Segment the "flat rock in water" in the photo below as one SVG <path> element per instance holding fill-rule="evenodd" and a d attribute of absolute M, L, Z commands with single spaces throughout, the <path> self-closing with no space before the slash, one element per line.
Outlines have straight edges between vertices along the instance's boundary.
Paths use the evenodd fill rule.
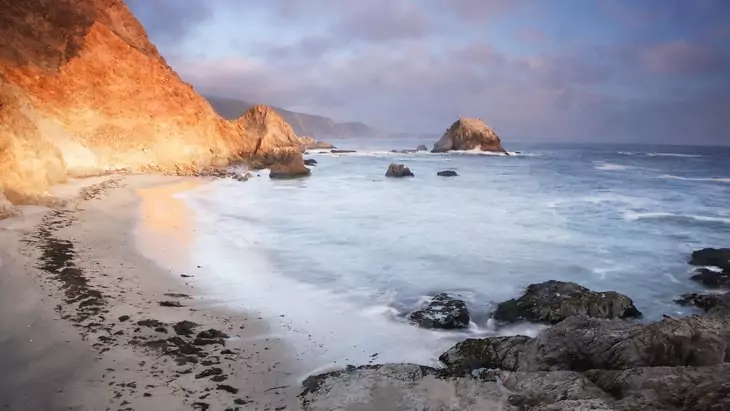
<path fill-rule="evenodd" d="M 562 370 L 583 372 L 592 369 L 619 370 L 641 367 L 680 366 L 710 366 L 723 364 L 728 353 L 728 343 L 730 335 L 730 319 L 725 316 L 706 315 L 681 318 L 666 318 L 660 321 L 644 325 L 618 320 L 611 320 L 582 317 L 571 317 L 544 331 L 535 338 L 522 336 L 473 339 L 458 343 L 438 358 L 455 374 L 463 374 L 482 368 L 518 371 L 547 371 Z"/>
<path fill-rule="evenodd" d="M 450 170 L 443 170 L 445 171 L 441 171 L 437 172 L 437 176 L 448 177 L 453 177 L 458 176 L 458 173 L 456 171 Z"/>
<path fill-rule="evenodd" d="M 730 270 L 727 269 L 721 272 L 705 268 L 701 268 L 694 271 L 694 275 L 690 279 L 697 282 L 709 288 L 721 288 L 726 289 L 730 288 Z"/>
<path fill-rule="evenodd" d="M 338 154 L 356 153 L 356 150 L 337 149 L 333 150 L 330 150 L 331 153 Z"/>
<path fill-rule="evenodd" d="M 444 293 L 435 296 L 426 307 L 410 314 L 408 318 L 423 328 L 454 329 L 468 328 L 470 317 L 469 312 L 464 301 L 453 298 Z"/>
<path fill-rule="evenodd" d="M 699 266 L 712 266 L 730 269 L 730 248 L 722 248 L 718 249 L 714 248 L 705 248 L 693 252 L 689 264 Z"/>
<path fill-rule="evenodd" d="M 300 397 L 302 408 L 307 411 L 342 410 L 462 410 L 466 411 L 499 410 L 514 410 L 514 406 L 533 406 L 540 405 L 546 409 L 577 409 L 610 410 L 613 399 L 577 372 L 522 373 L 493 371 L 465 377 L 456 377 L 444 374 L 442 370 L 413 364 L 384 364 L 371 366 L 349 367 L 344 370 L 309 377 L 304 382 Z"/>
<path fill-rule="evenodd" d="M 385 177 L 394 177 L 396 178 L 401 177 L 413 177 L 414 175 L 409 168 L 402 164 L 390 164 L 386 172 Z"/>
<path fill-rule="evenodd" d="M 569 317 L 583 315 L 595 318 L 620 319 L 642 317 L 640 313 L 629 297 L 613 291 L 601 292 L 592 291 L 575 283 L 550 280 L 545 282 L 528 286 L 522 297 L 504 302 L 499 304 L 494 314 L 494 318 L 499 321 L 508 322 L 527 321 L 540 323 L 555 324 Z"/>

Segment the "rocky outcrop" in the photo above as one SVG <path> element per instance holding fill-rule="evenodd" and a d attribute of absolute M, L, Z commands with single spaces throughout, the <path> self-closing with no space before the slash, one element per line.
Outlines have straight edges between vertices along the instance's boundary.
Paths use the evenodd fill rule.
<path fill-rule="evenodd" d="M 711 366 L 723 363 L 728 356 L 728 341 L 727 320 L 722 317 L 704 316 L 694 316 L 679 319 L 669 318 L 646 325 L 632 324 L 624 321 L 597 319 L 585 317 L 572 317 L 545 331 L 535 338 L 521 336 L 513 337 L 498 337 L 468 340 L 457 344 L 441 356 L 440 360 L 455 372 L 464 373 L 480 368 L 494 368 L 517 371 L 546 371 L 559 370 L 584 371 L 592 369 L 621 370 L 639 367 L 678 366 Z"/>
<path fill-rule="evenodd" d="M 605 392 L 611 394 L 616 400 L 614 408 L 624 410 L 723 410 L 730 409 L 730 363 L 708 367 L 645 367 L 626 370 L 592 370 L 585 373 L 585 377 Z"/>
<path fill-rule="evenodd" d="M 241 117 L 234 121 L 245 133 L 255 139 L 256 144 L 253 150 L 247 157 L 265 167 L 269 167 L 278 163 L 287 164 L 300 162 L 301 157 L 299 140 L 290 126 L 275 110 L 267 106 L 255 105 L 245 112 Z"/>
<path fill-rule="evenodd" d="M 436 295 L 427 306 L 410 314 L 408 318 L 423 328 L 456 329 L 466 328 L 469 326 L 470 316 L 465 302 L 451 297 L 445 293 Z"/>
<path fill-rule="evenodd" d="M 346 369 L 307 378 L 304 382 L 304 389 L 300 396 L 303 409 L 309 411 L 344 409 L 373 410 L 377 409 L 400 410 L 509 410 L 520 409 L 539 410 L 580 409 L 609 410 L 613 399 L 580 374 L 571 372 L 528 373 L 510 372 L 487 372 L 474 376 L 454 377 L 433 368 L 410 364 L 387 364 L 371 366 L 350 367 Z"/>
<path fill-rule="evenodd" d="M 322 141 L 318 141 L 311 137 L 306 136 L 298 137 L 298 139 L 303 151 L 313 149 L 332 149 L 337 148 L 330 143 Z"/>
<path fill-rule="evenodd" d="M 401 177 L 413 177 L 414 175 L 409 168 L 402 164 L 390 164 L 386 172 L 385 176 L 388 177 L 400 178 Z"/>
<path fill-rule="evenodd" d="M 456 171 L 450 170 L 443 170 L 445 171 L 441 171 L 437 172 L 437 176 L 448 177 L 453 177 L 458 176 L 458 173 Z"/>
<path fill-rule="evenodd" d="M 299 155 L 299 157 L 294 156 L 278 162 L 270 166 L 270 179 L 291 179 L 305 177 L 309 176 L 311 174 L 311 170 L 305 166 L 303 159 Z"/>
<path fill-rule="evenodd" d="M 64 181 L 67 177 L 99 174 L 113 170 L 150 171 L 189 174 L 203 166 L 219 166 L 255 154 L 263 154 L 269 144 L 257 135 L 251 122 L 246 120 L 229 122 L 218 116 L 207 102 L 169 67 L 148 38 L 145 31 L 121 0 L 40 0 L 30 1 L 0 0 L 0 146 L 0 189 L 13 204 L 44 202 L 47 186 Z"/>
<path fill-rule="evenodd" d="M 675 302 L 683 306 L 693 306 L 708 311 L 715 309 L 730 309 L 730 293 L 714 294 L 709 294 L 690 293 L 680 296 Z"/>
<path fill-rule="evenodd" d="M 594 292 L 575 283 L 550 280 L 545 282 L 528 286 L 523 296 L 499 304 L 494 314 L 496 320 L 506 322 L 527 321 L 551 324 L 555 324 L 569 317 L 582 315 L 597 318 L 633 318 L 642 316 L 629 297 L 612 291 L 602 292 Z"/>
<path fill-rule="evenodd" d="M 505 149 L 502 147 L 500 138 L 489 126 L 480 119 L 472 118 L 460 118 L 450 126 L 440 140 L 436 142 L 432 151 L 434 153 L 442 153 L 454 150 L 479 150 L 489 152 L 507 153 Z"/>
<path fill-rule="evenodd" d="M 729 289 L 730 287 L 730 267 L 722 271 L 720 271 L 703 268 L 695 270 L 691 280 L 695 281 L 709 288 L 718 289 L 716 288 Z"/>
<path fill-rule="evenodd" d="M 691 256 L 689 263 L 698 266 L 712 266 L 730 269 L 730 248 L 707 248 L 695 251 L 694 251 Z"/>

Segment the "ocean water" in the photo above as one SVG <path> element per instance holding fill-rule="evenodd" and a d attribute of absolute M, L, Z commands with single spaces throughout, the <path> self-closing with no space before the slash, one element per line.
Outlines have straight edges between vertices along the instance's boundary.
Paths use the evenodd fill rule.
<path fill-rule="evenodd" d="M 308 179 L 272 182 L 265 172 L 245 183 L 222 179 L 183 196 L 196 212 L 197 239 L 192 258 L 206 270 L 197 279 L 209 297 L 230 308 L 259 312 L 272 323 L 272 336 L 286 339 L 307 370 L 315 371 L 348 364 L 399 361 L 436 365 L 438 355 L 457 341 L 474 336 L 522 334 L 535 335 L 542 327 L 524 324 L 497 329 L 489 317 L 496 303 L 519 296 L 526 285 L 551 279 L 574 281 L 597 291 L 614 290 L 630 295 L 647 320 L 659 319 L 662 313 L 683 314 L 690 312 L 672 302 L 679 294 L 701 289 L 688 279 L 692 268 L 686 264 L 690 251 L 703 247 L 730 246 L 730 148 L 508 144 L 508 148 L 520 154 L 504 156 L 469 153 L 390 153 L 391 149 L 412 148 L 423 142 L 416 140 L 348 140 L 334 142 L 339 147 L 359 150 L 353 154 L 309 153 L 319 162 Z M 468 331 L 432 331 L 420 329 L 406 322 L 404 316 L 439 291 L 458 294 L 468 303 L 474 321 Z M 389 163 L 405 163 L 416 175 L 408 179 L 388 179 L 383 176 Z M 453 178 L 436 177 L 437 170 L 455 169 L 461 176 Z"/>

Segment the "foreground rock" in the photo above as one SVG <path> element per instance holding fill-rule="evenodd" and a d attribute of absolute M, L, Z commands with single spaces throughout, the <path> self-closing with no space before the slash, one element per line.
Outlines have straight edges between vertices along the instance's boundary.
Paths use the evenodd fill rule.
<path fill-rule="evenodd" d="M 456 171 L 450 170 L 443 170 L 445 171 L 441 171 L 437 172 L 437 176 L 448 177 L 453 177 L 458 176 L 458 173 Z"/>
<path fill-rule="evenodd" d="M 440 140 L 436 142 L 432 151 L 434 153 L 442 153 L 454 150 L 479 150 L 489 152 L 507 153 L 505 149 L 501 146 L 501 141 L 497 134 L 485 123 L 481 120 L 474 118 L 460 118 L 450 126 Z"/>
<path fill-rule="evenodd" d="M 311 175 L 311 170 L 305 166 L 303 159 L 300 157 L 291 157 L 275 164 L 270 167 L 270 179 L 292 179 L 306 177 Z"/>
<path fill-rule="evenodd" d="M 393 177 L 397 178 L 404 177 L 413 177 L 414 175 L 409 168 L 402 164 L 390 164 L 387 171 L 385 175 L 387 177 Z"/>
<path fill-rule="evenodd" d="M 514 410 L 513 406 L 534 410 L 584 409 L 609 410 L 613 399 L 581 375 L 573 372 L 527 373 L 503 372 L 484 373 L 474 377 L 453 377 L 438 369 L 411 364 L 386 364 L 373 366 L 351 367 L 343 370 L 310 377 L 305 380 L 300 398 L 304 410 L 312 411 L 327 410 L 494 410 Z"/>
<path fill-rule="evenodd" d="M 470 319 L 469 311 L 464 301 L 449 297 L 446 293 L 442 293 L 435 296 L 429 304 L 424 308 L 410 314 L 408 318 L 423 328 L 454 329 L 468 328 Z"/>
<path fill-rule="evenodd" d="M 604 292 L 594 292 L 575 283 L 550 280 L 545 282 L 528 286 L 522 297 L 504 302 L 499 304 L 494 314 L 496 320 L 506 322 L 526 321 L 551 324 L 555 324 L 569 317 L 582 315 L 595 318 L 620 319 L 641 317 L 641 313 L 636 308 L 629 297 L 612 291 Z"/>
<path fill-rule="evenodd" d="M 306 136 L 298 137 L 298 139 L 301 146 L 301 151 L 311 150 L 316 149 L 335 149 L 336 147 L 330 143 L 322 141 L 318 141 L 311 137 Z"/>
<path fill-rule="evenodd" d="M 679 319 L 669 318 L 645 326 L 618 320 L 595 319 L 586 317 L 572 317 L 546 330 L 535 338 L 522 336 L 479 339 L 469 339 L 457 344 L 439 358 L 453 372 L 458 375 L 482 368 L 494 368 L 516 371 L 552 371 L 557 370 L 584 371 L 592 369 L 619 370 L 641 367 L 676 366 L 711 366 L 724 363 L 728 353 L 728 322 L 726 317 L 716 316 L 694 316 Z"/>
<path fill-rule="evenodd" d="M 614 408 L 624 410 L 730 410 L 730 363 L 708 367 L 645 367 L 619 371 L 597 370 L 586 371 L 585 376 L 605 392 L 610 393 L 616 400 Z"/>
<path fill-rule="evenodd" d="M 730 248 L 721 248 L 717 249 L 713 248 L 707 248 L 699 250 L 693 252 L 689 263 L 693 265 L 702 266 L 712 266 L 730 269 Z"/>

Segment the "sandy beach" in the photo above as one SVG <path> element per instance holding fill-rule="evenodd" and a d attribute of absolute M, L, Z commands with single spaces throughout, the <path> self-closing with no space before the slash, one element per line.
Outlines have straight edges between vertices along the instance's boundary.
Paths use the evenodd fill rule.
<path fill-rule="evenodd" d="M 202 187 L 209 179 L 144 175 L 114 175 L 80 180 L 52 188 L 52 193 L 66 204 L 55 209 L 24 207 L 22 216 L 0 220 L 0 369 L 0 410 L 178 410 L 295 409 L 298 380 L 302 375 L 285 343 L 269 336 L 266 320 L 254 312 L 245 313 L 228 311 L 223 303 L 204 298 L 195 281 L 205 276 L 205 267 L 193 266 L 187 257 L 196 238 L 192 212 L 175 194 Z"/>

